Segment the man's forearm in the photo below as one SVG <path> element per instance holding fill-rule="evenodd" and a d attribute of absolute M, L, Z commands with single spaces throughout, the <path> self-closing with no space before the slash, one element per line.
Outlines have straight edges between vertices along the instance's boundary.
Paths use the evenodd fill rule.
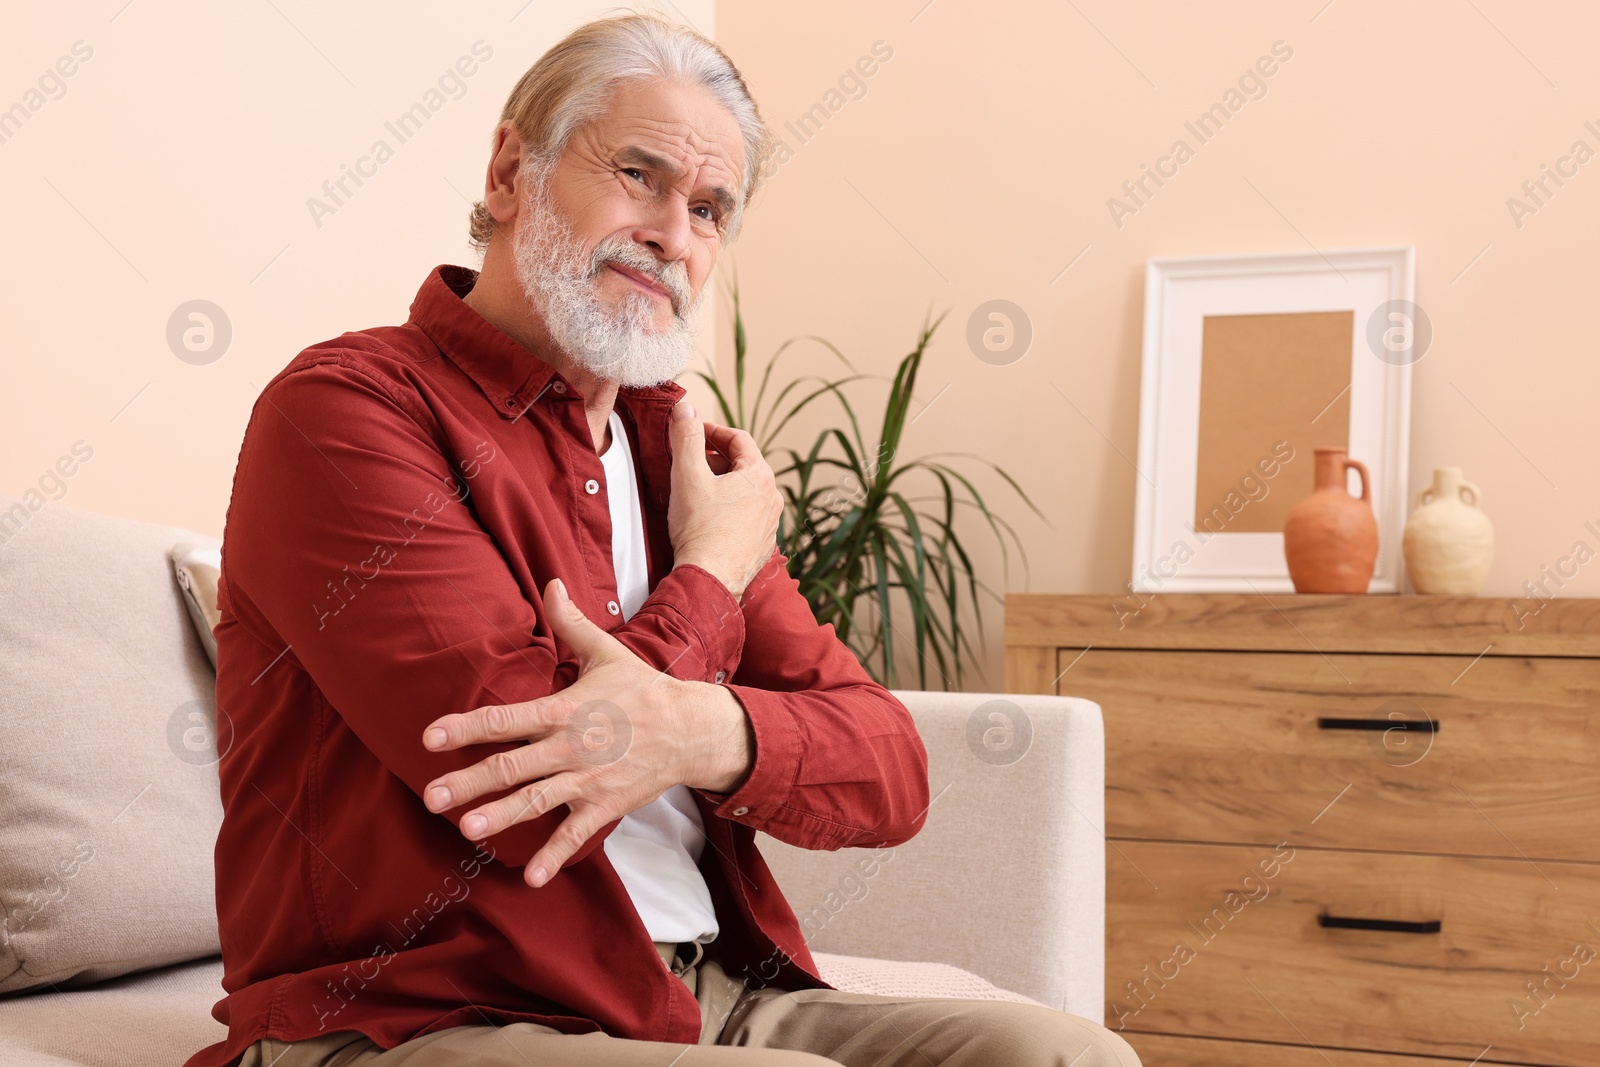
<path fill-rule="evenodd" d="M 676 680 L 688 682 L 709 682 L 714 678 L 731 676 L 737 669 L 745 638 L 745 626 L 739 604 L 719 578 L 700 567 L 680 565 L 668 573 L 630 618 L 609 632 L 638 656 Z M 571 682 L 571 678 L 562 678 L 554 688 L 562 688 Z"/>

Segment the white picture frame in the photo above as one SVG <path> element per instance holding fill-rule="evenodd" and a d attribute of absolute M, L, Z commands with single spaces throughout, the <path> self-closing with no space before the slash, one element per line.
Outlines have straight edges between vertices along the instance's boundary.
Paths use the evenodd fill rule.
<path fill-rule="evenodd" d="M 1378 354 L 1368 339 L 1380 322 L 1394 321 L 1411 330 L 1412 318 L 1395 318 L 1396 306 L 1413 317 L 1414 246 L 1390 246 L 1347 250 L 1152 258 L 1147 264 L 1140 406 L 1136 515 L 1131 592 L 1294 592 L 1283 550 L 1283 533 L 1197 531 L 1194 524 L 1200 425 L 1201 338 L 1205 317 L 1347 310 L 1353 313 L 1349 399 L 1349 454 L 1365 462 L 1371 477 L 1372 506 L 1379 528 L 1379 554 L 1368 593 L 1398 593 L 1405 588 L 1401 539 L 1407 509 L 1411 363 L 1426 352 L 1429 328 L 1422 316 L 1416 353 Z"/>

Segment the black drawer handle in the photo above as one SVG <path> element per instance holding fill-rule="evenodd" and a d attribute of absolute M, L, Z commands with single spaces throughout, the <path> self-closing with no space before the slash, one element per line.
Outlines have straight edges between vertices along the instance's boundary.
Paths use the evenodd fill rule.
<path fill-rule="evenodd" d="M 1427 719 L 1421 720 L 1406 720 L 1326 717 L 1318 717 L 1318 728 L 1328 730 L 1380 731 L 1398 730 L 1403 732 L 1438 733 L 1440 725 L 1437 721 Z"/>
<path fill-rule="evenodd" d="M 1324 914 L 1318 916 L 1319 925 L 1324 928 L 1350 929 L 1417 934 L 1435 934 L 1441 932 L 1442 924 L 1441 920 L 1421 921 L 1406 921 L 1336 916 Z"/>

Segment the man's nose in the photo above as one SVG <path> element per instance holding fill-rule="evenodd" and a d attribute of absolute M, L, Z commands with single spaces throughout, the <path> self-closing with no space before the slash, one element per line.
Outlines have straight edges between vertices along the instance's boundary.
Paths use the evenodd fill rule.
<path fill-rule="evenodd" d="M 688 250 L 691 233 L 687 214 L 676 209 L 676 205 L 670 202 L 652 205 L 645 220 L 635 228 L 634 238 L 638 243 L 648 246 L 662 262 L 660 269 L 664 270 L 671 264 L 683 258 Z"/>

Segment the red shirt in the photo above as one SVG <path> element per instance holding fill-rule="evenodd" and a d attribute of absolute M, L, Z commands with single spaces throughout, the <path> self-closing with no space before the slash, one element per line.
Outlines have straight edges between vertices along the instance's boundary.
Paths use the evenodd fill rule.
<path fill-rule="evenodd" d="M 739 601 L 710 573 L 692 564 L 675 569 L 666 523 L 670 478 L 669 415 L 683 387 L 620 388 L 616 400 L 638 471 L 652 593 L 627 622 L 616 609 L 609 508 L 582 400 L 560 374 L 463 303 L 477 273 L 445 264 L 426 277 L 405 324 L 346 333 L 306 349 L 268 383 L 252 410 L 236 469 L 222 549 L 217 687 L 224 815 L 214 858 L 226 996 L 212 1009 L 230 1036 L 190 1057 L 186 1067 L 222 1066 L 262 1036 L 291 1042 L 334 1030 L 361 1030 L 382 1047 L 460 1024 L 536 1022 L 567 1032 L 696 1044 L 701 1024 L 696 997 L 666 969 L 602 847 L 612 821 L 538 890 L 525 884 L 521 870 L 568 812 L 566 806 L 472 844 L 455 826 L 462 814 L 505 790 L 436 815 L 419 798 L 427 782 L 512 745 L 488 743 L 436 754 L 421 746 L 422 728 L 441 714 L 538 698 L 573 682 L 576 656 L 547 630 L 540 590 L 558 575 L 585 613 L 646 661 L 680 679 L 725 684 L 745 708 L 756 736 L 753 769 L 731 795 L 694 789 L 708 840 L 699 864 L 717 909 L 720 959 L 753 987 L 823 988 L 797 921 L 754 844 L 755 830 L 807 849 L 901 844 L 921 829 L 929 799 L 926 752 L 904 705 L 870 677 L 828 624 L 819 627 L 778 550 Z"/>

